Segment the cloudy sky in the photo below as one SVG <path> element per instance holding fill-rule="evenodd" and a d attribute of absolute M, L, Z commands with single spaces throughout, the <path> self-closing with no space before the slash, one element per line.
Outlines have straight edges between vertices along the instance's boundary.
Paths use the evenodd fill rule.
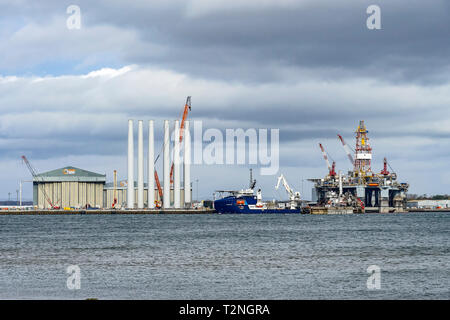
<path fill-rule="evenodd" d="M 338 169 L 346 171 L 350 166 L 335 134 L 341 133 L 349 143 L 354 144 L 354 131 L 360 119 L 366 121 L 374 151 L 373 170 L 380 171 L 385 155 L 402 181 L 409 182 L 411 193 L 450 193 L 450 2 L 446 0 L 359 0 L 345 1 L 311 0 L 224 0 L 50 1 L 0 0 L 0 166 L 1 170 L 0 199 L 15 198 L 19 180 L 30 180 L 30 175 L 19 157 L 24 153 L 39 172 L 70 165 L 106 174 L 111 181 L 114 168 L 118 170 L 120 179 L 126 177 L 127 119 L 156 119 L 158 150 L 161 143 L 161 120 L 179 119 L 187 94 L 192 96 L 191 120 L 202 120 L 204 128 L 280 128 L 280 168 L 294 188 L 305 193 L 305 198 L 309 198 L 311 185 L 301 179 L 324 176 L 327 171 L 318 146 L 321 141 L 336 162 Z M 199 198 L 210 197 L 214 189 L 245 187 L 248 183 L 248 167 L 229 166 L 194 166 L 192 180 L 199 179 Z M 373 3 L 381 8 L 381 30 L 368 30 L 366 8 Z M 256 177 L 266 197 L 284 197 L 283 191 L 274 192 L 275 176 L 259 177 L 256 170 Z M 68 30 L 66 8 L 73 4 L 81 7 L 81 28 Z M 24 190 L 24 198 L 31 199 L 31 185 L 27 183 Z"/>

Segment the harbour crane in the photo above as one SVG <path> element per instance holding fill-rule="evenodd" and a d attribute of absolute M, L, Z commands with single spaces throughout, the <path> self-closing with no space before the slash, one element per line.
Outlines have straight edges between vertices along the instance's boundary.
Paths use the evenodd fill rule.
<path fill-rule="evenodd" d="M 191 96 L 188 96 L 186 100 L 186 101 L 182 118 L 180 126 L 179 135 L 179 141 L 180 145 L 182 144 L 184 131 L 185 121 L 187 117 L 188 113 L 191 109 Z M 173 162 L 171 167 L 170 174 L 170 179 L 171 185 L 173 182 L 173 178 L 174 164 Z"/>
<path fill-rule="evenodd" d="M 159 179 L 156 169 L 155 168 L 154 174 L 155 182 L 157 187 L 160 200 L 162 203 L 163 197 L 163 193 L 161 185 Z"/>
<path fill-rule="evenodd" d="M 283 174 L 281 174 L 278 178 L 277 184 L 275 188 L 277 190 L 278 190 L 281 182 L 282 182 L 285 189 L 288 194 L 290 199 L 290 203 L 291 209 L 296 209 L 301 199 L 300 197 L 300 193 L 299 192 L 295 192 L 289 185 L 286 180 Z"/>
<path fill-rule="evenodd" d="M 334 162 L 332 158 L 332 165 L 330 165 L 330 163 L 328 159 L 328 156 L 324 148 L 320 142 L 319 145 L 319 146 L 321 150 L 325 161 L 327 165 L 329 171 L 329 175 L 330 177 L 334 177 L 336 176 L 335 165 L 335 160 Z"/>
<path fill-rule="evenodd" d="M 180 134 L 179 138 L 180 144 L 182 143 L 185 123 L 188 113 L 191 109 L 191 96 L 188 96 L 185 104 L 181 122 L 180 127 Z M 159 196 L 161 201 L 163 200 L 163 192 L 157 172 L 155 168 L 154 175 L 155 181 L 158 191 Z M 173 181 L 173 176 L 174 164 L 173 162 L 171 167 L 170 174 L 170 182 L 172 185 Z M 158 155 L 155 160 L 155 165 L 159 158 L 161 153 Z"/>
<path fill-rule="evenodd" d="M 253 172 L 251 168 L 250 167 L 249 173 L 250 171 L 250 176 L 249 189 L 252 190 L 255 188 L 256 183 L 256 179 L 253 179 Z"/>
<path fill-rule="evenodd" d="M 353 167 L 354 165 L 354 160 L 351 151 L 350 147 L 346 144 L 343 138 L 340 134 L 336 135 L 338 136 L 341 142 L 349 160 L 351 163 Z"/>
<path fill-rule="evenodd" d="M 390 177 L 395 180 L 397 177 L 397 176 L 394 170 L 391 166 L 387 160 L 387 159 L 385 156 L 383 163 L 383 168 L 380 173 L 380 175 L 381 175 L 386 178 L 386 177 Z M 388 167 L 389 167 L 391 171 L 388 171 Z"/>
<path fill-rule="evenodd" d="M 385 156 L 383 163 L 383 170 L 379 173 L 385 176 L 389 175 L 390 173 L 387 169 L 387 160 Z"/>
<path fill-rule="evenodd" d="M 38 181 L 43 182 L 43 181 L 42 177 L 38 176 L 38 175 L 35 170 L 26 157 L 24 155 L 21 157 L 27 166 L 35 181 L 37 180 Z M 53 203 L 45 190 L 43 183 L 39 183 L 39 187 L 41 188 L 41 192 L 42 192 L 46 200 L 52 209 L 60 209 L 60 207 L 54 204 Z"/>
<path fill-rule="evenodd" d="M 117 200 L 117 170 L 114 170 L 113 173 L 113 199 L 112 208 L 116 208 Z"/>

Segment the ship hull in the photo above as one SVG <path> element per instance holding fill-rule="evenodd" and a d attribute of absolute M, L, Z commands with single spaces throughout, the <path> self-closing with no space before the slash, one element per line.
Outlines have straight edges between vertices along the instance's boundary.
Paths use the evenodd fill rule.
<path fill-rule="evenodd" d="M 220 214 L 300 214 L 302 209 L 276 208 L 266 208 L 265 205 L 261 206 L 258 206 L 254 197 L 229 197 L 222 199 L 214 201 L 214 209 Z"/>
<path fill-rule="evenodd" d="M 296 210 L 288 209 L 256 209 L 254 210 L 232 210 L 224 211 L 216 210 L 218 214 L 300 214 L 301 212 L 300 210 L 294 209 Z"/>

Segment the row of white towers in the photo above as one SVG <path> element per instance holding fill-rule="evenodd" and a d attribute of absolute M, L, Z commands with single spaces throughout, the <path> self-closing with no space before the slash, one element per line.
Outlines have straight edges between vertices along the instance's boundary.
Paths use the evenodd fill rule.
<path fill-rule="evenodd" d="M 155 180 L 154 173 L 155 169 L 154 164 L 155 160 L 154 135 L 154 121 L 149 119 L 148 126 L 148 142 L 147 177 L 148 188 L 147 207 L 151 209 L 155 208 Z M 177 209 L 181 208 L 181 190 L 180 186 L 181 170 L 181 157 L 180 153 L 181 149 L 179 120 L 174 121 L 174 141 L 173 156 L 174 160 L 173 181 L 174 199 L 173 208 Z M 171 208 L 170 195 L 171 188 L 170 183 L 170 138 L 169 121 L 165 119 L 164 124 L 163 165 L 163 209 Z M 184 151 L 183 163 L 184 181 L 184 207 L 189 207 L 191 202 L 191 186 L 190 171 L 191 143 L 189 127 L 189 121 L 185 121 L 183 133 Z M 128 167 L 127 200 L 127 208 L 131 209 L 135 208 L 134 164 L 134 139 L 133 120 L 128 120 Z M 144 154 L 143 121 L 138 119 L 138 144 L 137 189 L 137 209 L 144 209 Z"/>

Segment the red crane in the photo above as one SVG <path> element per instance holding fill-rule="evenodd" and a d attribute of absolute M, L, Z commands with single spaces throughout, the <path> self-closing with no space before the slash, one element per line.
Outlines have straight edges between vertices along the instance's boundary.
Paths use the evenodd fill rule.
<path fill-rule="evenodd" d="M 387 160 L 388 159 L 384 158 L 384 164 L 383 169 L 380 173 L 383 175 L 389 175 L 390 173 L 387 169 Z"/>
<path fill-rule="evenodd" d="M 42 180 L 38 179 L 40 178 L 42 178 L 38 176 L 35 170 L 30 163 L 27 158 L 24 155 L 21 157 L 27 166 L 34 179 L 35 180 L 39 180 L 42 182 L 44 181 L 41 179 Z M 39 186 L 46 200 L 49 204 L 52 209 L 60 209 L 60 207 L 53 204 L 50 198 L 46 192 L 44 187 L 42 183 L 40 183 Z"/>
<path fill-rule="evenodd" d="M 113 172 L 113 199 L 112 208 L 116 208 L 115 207 L 117 203 L 117 172 L 115 169 Z"/>
<path fill-rule="evenodd" d="M 364 203 L 360 198 L 356 197 L 357 200 L 362 210 L 363 212 L 365 208 Z"/>
<path fill-rule="evenodd" d="M 155 168 L 154 175 L 155 180 L 158 190 L 158 192 L 160 199 L 161 202 L 163 198 L 163 193 L 161 185 L 159 179 L 156 169 Z"/>
<path fill-rule="evenodd" d="M 180 146 L 183 140 L 183 135 L 184 131 L 185 121 L 187 117 L 188 111 L 192 110 L 191 109 L 191 96 L 188 96 L 186 100 L 186 101 L 182 118 L 180 126 L 179 137 Z M 173 182 L 173 178 L 174 164 L 173 162 L 171 167 L 170 174 L 170 181 L 171 185 Z"/>
<path fill-rule="evenodd" d="M 338 136 L 340 140 L 341 141 L 348 158 L 352 165 L 353 167 L 354 165 L 354 160 L 351 154 L 350 148 L 345 142 L 342 136 L 338 134 Z"/>
<path fill-rule="evenodd" d="M 180 144 L 182 143 L 185 123 L 188 113 L 191 109 L 191 96 L 188 96 L 185 104 L 181 122 L 180 127 L 180 134 L 179 138 Z M 158 189 L 158 193 L 161 200 L 162 200 L 163 196 L 163 192 L 161 186 L 157 171 L 156 172 L 156 168 L 154 174 L 156 184 Z M 173 183 L 173 176 L 174 164 L 173 162 L 171 167 L 170 174 L 170 183 Z M 159 154 L 155 161 L 156 162 L 159 158 Z"/>
<path fill-rule="evenodd" d="M 324 159 L 325 160 L 329 171 L 329 175 L 332 177 L 334 177 L 336 176 L 335 167 L 335 161 L 332 162 L 332 165 L 330 165 L 330 163 L 328 159 L 328 156 L 324 148 L 320 142 L 319 145 L 319 146 L 322 152 Z"/>

